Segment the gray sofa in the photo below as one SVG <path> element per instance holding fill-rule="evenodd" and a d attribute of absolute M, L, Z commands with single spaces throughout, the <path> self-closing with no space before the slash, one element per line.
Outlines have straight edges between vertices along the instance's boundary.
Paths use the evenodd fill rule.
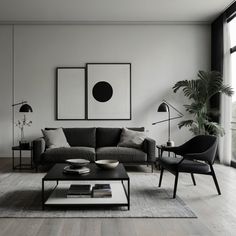
<path fill-rule="evenodd" d="M 66 147 L 49 149 L 46 148 L 44 138 L 39 138 L 33 141 L 33 161 L 37 170 L 39 165 L 48 165 L 58 163 L 64 163 L 66 159 L 77 158 L 87 159 L 93 162 L 96 160 L 106 159 L 110 159 L 119 160 L 119 162 L 129 165 L 134 164 L 150 164 L 153 170 L 153 165 L 155 161 L 155 142 L 153 139 L 147 138 L 144 141 L 141 149 L 138 149 L 126 147 L 117 147 L 118 142 L 119 142 L 122 129 L 120 128 L 63 128 L 63 130 L 70 147 Z M 129 128 L 137 131 L 143 131 L 145 128 Z"/>

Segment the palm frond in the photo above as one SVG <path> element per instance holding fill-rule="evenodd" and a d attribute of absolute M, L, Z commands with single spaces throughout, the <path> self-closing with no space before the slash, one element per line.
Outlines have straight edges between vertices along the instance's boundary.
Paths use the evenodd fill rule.
<path fill-rule="evenodd" d="M 205 80 L 207 83 L 208 96 L 211 97 L 215 94 L 219 92 L 221 92 L 227 95 L 227 96 L 231 96 L 233 95 L 233 91 L 231 87 L 228 85 L 224 85 L 223 82 L 223 78 L 220 72 L 216 71 L 211 71 L 207 73 L 202 73 L 206 76 Z"/>
<path fill-rule="evenodd" d="M 224 128 L 217 123 L 215 122 L 211 122 L 207 121 L 205 124 L 205 129 L 207 134 L 219 136 L 219 134 L 222 138 L 223 137 L 225 133 Z"/>
<path fill-rule="evenodd" d="M 222 85 L 220 89 L 220 93 L 221 92 L 228 96 L 232 96 L 234 93 L 233 89 L 229 86 L 227 85 Z"/>
<path fill-rule="evenodd" d="M 208 80 L 209 76 L 208 72 L 207 72 L 200 70 L 198 72 L 198 78 L 203 81 L 203 82 L 208 83 L 208 82 L 209 78 Z"/>
<path fill-rule="evenodd" d="M 180 129 L 185 126 L 186 127 L 191 127 L 192 125 L 195 121 L 193 120 L 184 120 L 180 122 L 179 123 L 178 125 L 179 129 Z"/>
<path fill-rule="evenodd" d="M 174 93 L 175 93 L 182 87 L 186 87 L 188 84 L 188 80 L 180 80 L 182 81 L 178 81 L 172 88 Z"/>
<path fill-rule="evenodd" d="M 189 105 L 185 105 L 183 106 L 187 109 L 185 110 L 192 114 L 196 114 L 200 112 L 204 108 L 204 104 L 200 103 L 196 103 L 194 102 Z"/>
<path fill-rule="evenodd" d="M 208 87 L 208 96 L 209 98 L 213 96 L 215 94 L 219 92 L 223 84 L 223 80 L 222 76 L 219 72 L 213 71 L 212 71 L 209 78 Z"/>
<path fill-rule="evenodd" d="M 173 90 L 175 94 L 181 87 L 183 91 L 185 96 L 191 99 L 197 100 L 196 99 L 198 98 L 199 89 L 198 91 L 198 82 L 195 80 L 182 80 L 184 81 L 180 81 L 176 83 L 173 87 Z"/>

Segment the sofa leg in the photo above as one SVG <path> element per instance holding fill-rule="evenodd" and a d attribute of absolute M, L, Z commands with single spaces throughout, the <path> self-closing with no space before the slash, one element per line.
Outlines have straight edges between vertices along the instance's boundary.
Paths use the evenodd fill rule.
<path fill-rule="evenodd" d="M 191 176 L 194 186 L 196 186 L 196 183 L 195 178 L 193 173 L 191 173 Z"/>
<path fill-rule="evenodd" d="M 151 171 L 153 174 L 154 170 L 154 164 L 152 162 L 151 167 Z"/>
<path fill-rule="evenodd" d="M 160 172 L 159 186 L 160 188 L 161 186 L 162 180 L 164 169 L 165 168 L 161 167 Z"/>
<path fill-rule="evenodd" d="M 179 172 L 177 172 L 175 176 L 174 190 L 173 194 L 173 198 L 176 198 L 176 194 L 177 190 L 178 180 Z"/>

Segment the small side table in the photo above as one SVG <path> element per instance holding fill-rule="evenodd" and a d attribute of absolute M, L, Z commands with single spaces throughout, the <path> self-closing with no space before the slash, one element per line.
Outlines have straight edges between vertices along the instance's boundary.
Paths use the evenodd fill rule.
<path fill-rule="evenodd" d="M 156 145 L 156 146 L 158 150 L 158 156 L 156 160 L 156 166 L 159 166 L 158 161 L 158 159 L 162 157 L 164 151 L 163 148 L 167 146 L 165 145 Z M 170 157 L 170 152 L 168 152 L 168 157 Z"/>
<path fill-rule="evenodd" d="M 33 162 L 32 158 L 33 158 L 32 152 L 32 148 L 31 146 L 27 148 L 22 147 L 18 146 L 13 146 L 12 149 L 12 166 L 13 170 L 31 170 L 35 167 L 33 167 Z M 30 164 L 28 164 L 22 163 L 22 152 L 24 151 L 30 151 Z M 19 151 L 19 164 L 17 165 L 15 165 L 15 151 Z"/>
<path fill-rule="evenodd" d="M 164 151 L 163 148 L 168 146 L 164 145 L 156 145 L 156 146 L 158 149 L 158 158 L 161 157 Z M 170 152 L 168 150 L 167 153 L 168 151 L 168 156 L 170 156 Z"/>

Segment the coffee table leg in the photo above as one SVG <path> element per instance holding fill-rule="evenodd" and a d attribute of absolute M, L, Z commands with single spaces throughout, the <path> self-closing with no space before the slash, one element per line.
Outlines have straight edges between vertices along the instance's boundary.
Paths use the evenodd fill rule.
<path fill-rule="evenodd" d="M 14 158 L 14 150 L 12 150 L 12 169 L 14 170 L 15 169 Z"/>
<path fill-rule="evenodd" d="M 128 210 L 130 210 L 130 182 L 128 178 Z"/>
<path fill-rule="evenodd" d="M 46 209 L 45 208 L 44 203 L 44 181 L 42 178 L 42 210 Z"/>
<path fill-rule="evenodd" d="M 22 168 L 22 150 L 20 148 L 20 171 Z"/>

